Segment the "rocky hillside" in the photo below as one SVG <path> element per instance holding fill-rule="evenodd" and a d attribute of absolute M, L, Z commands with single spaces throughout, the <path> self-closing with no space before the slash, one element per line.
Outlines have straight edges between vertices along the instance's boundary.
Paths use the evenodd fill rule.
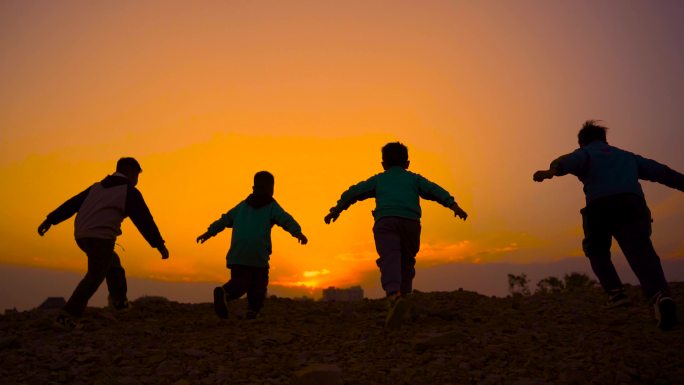
<path fill-rule="evenodd" d="M 381 300 L 368 300 L 352 303 L 327 303 L 274 298 L 267 300 L 262 317 L 254 321 L 242 320 L 244 300 L 233 303 L 230 320 L 216 319 L 210 304 L 181 304 L 154 297 L 140 298 L 130 312 L 118 313 L 96 308 L 88 309 L 82 321 L 82 329 L 71 332 L 56 331 L 52 326 L 54 311 L 9 312 L 0 317 L 0 383 L 5 384 L 270 384 L 490 384 L 684 384 L 684 326 L 668 332 L 659 331 L 637 288 L 628 288 L 633 306 L 609 311 L 603 309 L 603 297 L 598 289 L 514 298 L 492 298 L 465 291 L 442 293 L 416 293 L 413 298 L 415 311 L 403 327 L 396 330 L 382 329 L 387 305 Z M 675 296 L 680 301 L 679 318 L 684 321 L 684 284 L 673 284 Z"/>

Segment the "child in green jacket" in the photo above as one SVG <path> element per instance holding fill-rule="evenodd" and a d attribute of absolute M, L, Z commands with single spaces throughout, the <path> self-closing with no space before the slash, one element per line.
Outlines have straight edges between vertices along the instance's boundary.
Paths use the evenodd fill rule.
<path fill-rule="evenodd" d="M 380 269 L 382 286 L 385 291 L 391 307 L 386 322 L 386 326 L 392 327 L 397 325 L 408 311 L 408 304 L 401 299 L 411 293 L 413 279 L 415 275 L 415 257 L 420 248 L 421 214 L 419 198 L 435 201 L 453 210 L 455 215 L 465 220 L 468 214 L 461 209 L 450 194 L 446 190 L 418 174 L 409 171 L 408 149 L 401 142 L 387 143 L 382 149 L 382 166 L 385 171 L 353 186 L 343 193 L 336 206 L 332 207 L 323 220 L 328 224 L 337 219 L 342 211 L 347 209 L 355 202 L 370 198 L 376 198 L 376 207 L 373 213 L 375 221 L 373 230 L 376 247 L 379 257 L 376 262 Z"/>
<path fill-rule="evenodd" d="M 226 228 L 233 228 L 231 243 L 227 256 L 227 266 L 231 271 L 231 278 L 225 285 L 214 288 L 214 309 L 219 318 L 228 318 L 227 302 L 239 298 L 246 293 L 248 304 L 247 319 L 255 319 L 263 305 L 267 290 L 270 255 L 272 251 L 271 228 L 276 223 L 305 245 L 308 241 L 299 224 L 273 199 L 274 187 L 274 176 L 266 171 L 260 171 L 254 175 L 253 193 L 209 226 L 208 230 L 197 238 L 197 243 L 203 243 Z"/>

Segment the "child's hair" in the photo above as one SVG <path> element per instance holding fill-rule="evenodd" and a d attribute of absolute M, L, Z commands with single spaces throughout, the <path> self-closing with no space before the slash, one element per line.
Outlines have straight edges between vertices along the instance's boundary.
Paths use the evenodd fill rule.
<path fill-rule="evenodd" d="M 142 172 L 141 167 L 137 160 L 131 157 L 121 157 L 117 162 L 116 171 L 125 174 L 137 174 Z"/>
<path fill-rule="evenodd" d="M 583 125 L 581 129 L 578 134 L 578 141 L 580 146 L 584 146 L 594 141 L 599 140 L 607 143 L 606 133 L 607 127 L 598 124 L 599 120 L 587 120 Z"/>
<path fill-rule="evenodd" d="M 397 166 L 405 167 L 408 161 L 408 151 L 407 147 L 403 144 L 399 142 L 391 142 L 382 147 L 382 160 L 386 168 Z"/>
<path fill-rule="evenodd" d="M 270 172 L 266 171 L 258 171 L 254 176 L 254 185 L 255 187 L 264 186 L 273 186 L 274 184 L 274 177 Z"/>

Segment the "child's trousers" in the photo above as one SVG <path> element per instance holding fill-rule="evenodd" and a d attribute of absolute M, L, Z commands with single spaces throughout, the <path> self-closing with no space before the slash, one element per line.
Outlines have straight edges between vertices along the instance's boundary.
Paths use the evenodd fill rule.
<path fill-rule="evenodd" d="M 420 239 L 421 225 L 419 221 L 400 217 L 382 217 L 375 222 L 373 230 L 376 248 L 379 257 L 376 261 L 381 273 L 381 284 L 387 295 L 398 292 L 409 294 L 412 290 L 412 282 L 415 275 L 415 259 L 420 247 Z"/>
<path fill-rule="evenodd" d="M 593 201 L 581 210 L 585 237 L 583 241 L 583 249 L 585 254 L 589 259 L 593 270 L 604 290 L 608 291 L 621 288 L 622 283 L 611 260 L 610 250 L 613 236 L 615 238 L 623 252 L 631 268 L 637 277 L 642 287 L 643 292 L 647 299 L 651 299 L 659 292 L 669 295 L 669 290 L 659 258 L 651 242 L 651 214 L 643 197 L 633 194 L 618 194 Z"/>
<path fill-rule="evenodd" d="M 76 317 L 80 317 L 83 313 L 89 300 L 94 294 L 105 279 L 108 287 L 110 297 L 114 301 L 122 301 L 126 300 L 127 290 L 127 285 L 125 271 L 121 265 L 119 257 L 114 250 L 115 240 L 100 239 L 94 238 L 83 238 L 76 241 L 80 249 L 86 253 L 88 261 L 88 269 L 86 274 L 76 288 L 64 307 L 63 310 Z"/>
<path fill-rule="evenodd" d="M 223 287 L 226 293 L 226 300 L 232 300 L 237 299 L 247 293 L 248 309 L 257 312 L 262 308 L 266 296 L 269 277 L 269 267 L 258 267 L 242 265 L 230 265 L 231 275 L 231 279 Z"/>

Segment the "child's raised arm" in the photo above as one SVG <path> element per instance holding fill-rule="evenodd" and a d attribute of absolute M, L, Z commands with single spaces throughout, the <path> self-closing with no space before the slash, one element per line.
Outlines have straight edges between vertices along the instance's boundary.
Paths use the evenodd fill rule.
<path fill-rule="evenodd" d="M 345 210 L 355 203 L 366 199 L 375 197 L 376 183 L 377 174 L 365 181 L 356 184 L 352 186 L 343 193 L 335 206 L 331 208 L 328 214 L 324 218 L 325 223 L 328 224 L 337 220 L 341 212 Z"/>
<path fill-rule="evenodd" d="M 295 219 L 288 213 L 275 201 L 271 214 L 271 218 L 272 222 L 283 228 L 285 230 L 298 240 L 300 244 L 306 245 L 308 241 L 307 237 L 301 232 L 301 227 Z"/>
<path fill-rule="evenodd" d="M 222 231 L 226 228 L 232 228 L 234 221 L 234 212 L 235 208 L 231 209 L 231 210 L 224 214 L 217 220 L 210 225 L 206 232 L 201 235 L 197 237 L 196 242 L 201 244 L 210 238 Z"/>
<path fill-rule="evenodd" d="M 588 166 L 589 158 L 588 152 L 584 148 L 579 148 L 571 153 L 561 156 L 553 161 L 551 163 L 548 170 L 539 170 L 533 174 L 533 180 L 536 182 L 541 182 L 547 179 L 550 179 L 556 176 L 563 176 L 568 174 L 572 174 L 578 176 L 586 172 Z"/>

